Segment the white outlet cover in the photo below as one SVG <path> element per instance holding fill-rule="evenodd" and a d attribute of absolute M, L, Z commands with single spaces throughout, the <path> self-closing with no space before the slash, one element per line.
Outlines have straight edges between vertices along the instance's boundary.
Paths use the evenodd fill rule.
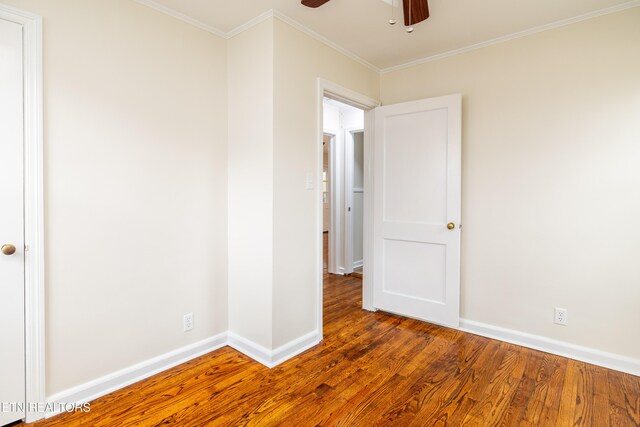
<path fill-rule="evenodd" d="M 554 313 L 554 323 L 559 325 L 566 326 L 568 322 L 568 314 L 567 309 L 561 308 L 556 307 Z"/>
<path fill-rule="evenodd" d="M 183 316 L 183 328 L 184 332 L 191 331 L 194 327 L 193 313 L 189 313 Z"/>

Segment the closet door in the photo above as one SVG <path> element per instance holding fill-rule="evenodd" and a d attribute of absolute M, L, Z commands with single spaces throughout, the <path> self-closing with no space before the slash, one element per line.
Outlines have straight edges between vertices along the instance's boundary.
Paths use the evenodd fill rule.
<path fill-rule="evenodd" d="M 0 19 L 0 216 L 0 331 L 2 331 L 2 342 L 0 346 L 0 401 L 6 405 L 0 413 L 0 425 L 4 425 L 25 417 L 24 404 L 25 400 L 24 281 L 25 260 L 24 256 L 23 193 L 23 36 L 21 25 Z"/>

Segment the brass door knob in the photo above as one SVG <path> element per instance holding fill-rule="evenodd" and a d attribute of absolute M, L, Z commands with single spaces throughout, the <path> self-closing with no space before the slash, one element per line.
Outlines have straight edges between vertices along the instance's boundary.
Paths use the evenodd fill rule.
<path fill-rule="evenodd" d="M 453 230 L 455 228 L 455 224 L 451 222 L 447 224 L 447 227 L 449 230 Z"/>
<path fill-rule="evenodd" d="M 16 251 L 16 247 L 14 245 L 10 244 L 4 244 L 0 249 L 3 254 L 9 256 L 9 255 L 13 255 Z"/>

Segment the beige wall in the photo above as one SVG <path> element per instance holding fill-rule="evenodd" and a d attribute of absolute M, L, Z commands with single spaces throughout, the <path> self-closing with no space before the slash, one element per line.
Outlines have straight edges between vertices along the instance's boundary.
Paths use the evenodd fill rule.
<path fill-rule="evenodd" d="M 640 168 L 637 162 L 640 155 L 640 9 L 635 8 L 381 76 L 381 98 L 387 104 L 454 93 L 463 94 L 463 175 L 462 316 L 468 319 L 553 338 L 640 359 L 640 340 L 634 339 L 640 320 L 640 264 L 637 258 L 640 253 Z M 552 323 L 554 306 L 568 308 L 569 326 L 563 327 Z"/>
<path fill-rule="evenodd" d="M 2 0 L 3 3 L 44 16 L 44 57 L 46 285 L 46 346 L 47 394 L 50 395 L 227 330 L 226 293 L 226 187 L 226 41 L 128 0 Z M 195 330 L 184 334 L 182 327 L 183 314 L 191 312 L 195 315 Z"/>
<path fill-rule="evenodd" d="M 230 331 L 269 349 L 272 344 L 273 204 L 274 135 L 273 126 L 273 75 L 274 51 L 273 20 L 269 19 L 229 40 L 228 44 L 229 138 L 229 299 Z"/>
<path fill-rule="evenodd" d="M 317 192 L 305 190 L 305 177 L 307 173 L 317 174 L 320 162 L 317 144 L 317 102 L 317 78 L 321 77 L 375 99 L 379 93 L 379 74 L 367 68 L 281 21 L 274 19 L 274 215 L 273 230 L 274 234 L 273 307 L 273 346 L 277 347 L 315 330 L 317 315 L 317 265 L 320 254 L 316 245 L 318 229 Z"/>
<path fill-rule="evenodd" d="M 318 174 L 317 124 L 317 78 L 321 77 L 372 97 L 378 97 L 379 75 L 274 17 L 270 18 L 230 39 L 228 44 L 229 118 L 229 320 L 231 332 L 271 350 L 316 330 L 317 308 L 317 264 L 320 254 L 316 245 L 318 229 L 316 190 L 305 190 L 306 173 Z"/>

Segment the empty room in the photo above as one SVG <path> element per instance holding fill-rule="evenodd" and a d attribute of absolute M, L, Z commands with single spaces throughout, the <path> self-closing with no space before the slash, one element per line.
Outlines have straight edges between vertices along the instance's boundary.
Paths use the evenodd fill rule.
<path fill-rule="evenodd" d="M 257 426 L 640 426 L 640 11 L 639 0 L 0 0 L 0 426 L 178 426 Z"/>

